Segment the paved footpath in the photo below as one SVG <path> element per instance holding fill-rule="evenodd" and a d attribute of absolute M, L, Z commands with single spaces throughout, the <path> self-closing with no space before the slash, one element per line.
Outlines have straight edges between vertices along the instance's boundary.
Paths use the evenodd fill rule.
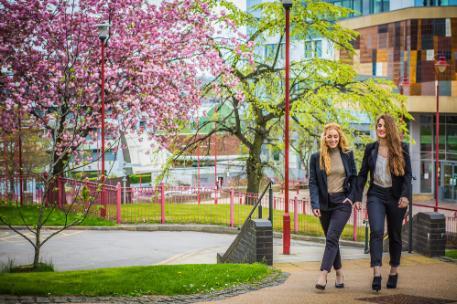
<path fill-rule="evenodd" d="M 377 294 L 371 291 L 371 271 L 368 267 L 368 259 L 349 260 L 342 263 L 345 270 L 345 289 L 334 289 L 334 273 L 330 273 L 327 288 L 323 292 L 315 289 L 314 284 L 319 272 L 319 262 L 311 262 L 281 263 L 274 266 L 291 274 L 284 284 L 278 286 L 266 288 L 218 301 L 208 301 L 199 303 L 241 304 L 272 303 L 288 304 L 319 303 L 373 303 L 408 304 L 457 303 L 457 263 L 438 260 L 412 254 L 403 258 L 399 273 L 399 288 L 394 290 L 385 289 L 388 267 L 383 268 L 383 289 Z M 388 266 L 388 260 L 384 258 L 384 264 Z"/>
<path fill-rule="evenodd" d="M 99 303 L 136 304 L 143 303 L 152 304 L 175 303 L 256 304 L 276 303 L 280 304 L 327 303 L 333 303 L 337 304 L 346 303 L 423 304 L 434 304 L 457 303 L 457 263 L 443 261 L 413 254 L 403 257 L 400 270 L 399 289 L 389 290 L 385 288 L 388 267 L 385 267 L 383 275 L 383 289 L 378 293 L 370 292 L 371 272 L 368 266 L 368 259 L 357 259 L 344 261 L 346 289 L 334 289 L 334 274 L 330 274 L 328 285 L 325 291 L 319 291 L 314 288 L 315 280 L 318 274 L 319 262 L 295 262 L 275 264 L 274 266 L 289 274 L 287 278 L 280 279 L 281 282 L 268 282 L 262 286 L 243 286 L 227 292 L 223 291 L 210 295 L 201 295 L 170 297 L 150 296 L 133 298 L 125 297 L 100 297 L 96 298 L 80 297 L 59 297 L 53 298 L 0 296 L 0 303 L 20 303 L 24 304 L 41 303 L 77 303 L 92 304 Z M 385 258 L 384 263 L 388 264 Z"/>

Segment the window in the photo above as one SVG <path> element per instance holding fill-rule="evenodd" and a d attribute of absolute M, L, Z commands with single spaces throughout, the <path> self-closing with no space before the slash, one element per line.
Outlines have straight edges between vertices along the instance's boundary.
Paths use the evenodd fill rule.
<path fill-rule="evenodd" d="M 390 1 L 388 0 L 370 0 L 370 13 L 374 14 L 378 13 L 385 12 L 389 11 L 390 7 Z"/>
<path fill-rule="evenodd" d="M 305 41 L 305 58 L 312 58 L 313 55 L 312 48 L 313 50 L 312 45 L 312 41 Z"/>
<path fill-rule="evenodd" d="M 315 57 L 321 58 L 322 56 L 322 41 L 320 40 L 316 40 L 315 42 L 315 46 L 314 51 Z"/>
<path fill-rule="evenodd" d="M 312 41 L 305 41 L 305 58 L 312 58 L 316 57 L 318 58 L 322 58 L 322 40 L 316 40 Z"/>
<path fill-rule="evenodd" d="M 333 4 L 334 5 L 351 9 L 357 12 L 353 13 L 355 14 L 351 14 L 351 16 L 355 16 L 362 15 L 363 7 L 362 8 L 363 1 L 359 0 L 344 0 L 342 1 L 328 1 L 328 2 Z"/>
<path fill-rule="evenodd" d="M 273 59 L 275 58 L 278 46 L 278 44 L 266 44 L 264 48 L 264 58 L 269 59 Z M 284 59 L 285 57 L 285 49 L 284 44 L 281 44 L 280 48 L 279 59 Z"/>

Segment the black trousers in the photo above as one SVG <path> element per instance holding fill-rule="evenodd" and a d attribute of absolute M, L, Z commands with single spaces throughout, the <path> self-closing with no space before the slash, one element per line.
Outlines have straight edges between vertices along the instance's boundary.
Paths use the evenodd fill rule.
<path fill-rule="evenodd" d="M 329 195 L 329 210 L 321 210 L 321 214 L 320 221 L 326 237 L 326 242 L 320 270 L 326 270 L 330 272 L 332 265 L 335 270 L 342 268 L 339 244 L 339 239 L 346 223 L 351 215 L 352 207 L 350 203 L 341 203 L 346 199 L 346 195 L 343 193 L 339 193 L 335 195 Z"/>
<path fill-rule="evenodd" d="M 370 228 L 370 247 L 371 267 L 378 266 L 382 266 L 383 240 L 385 219 L 387 218 L 387 224 L 389 240 L 390 265 L 396 267 L 400 265 L 400 260 L 402 248 L 402 236 L 401 238 L 402 222 L 407 208 L 398 208 L 398 199 L 395 199 L 392 195 L 392 188 L 384 188 L 373 184 L 367 195 L 367 205 Z"/>

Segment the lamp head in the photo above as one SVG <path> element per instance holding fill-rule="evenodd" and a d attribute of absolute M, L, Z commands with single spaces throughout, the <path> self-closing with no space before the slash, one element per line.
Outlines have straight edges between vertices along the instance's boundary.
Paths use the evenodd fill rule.
<path fill-rule="evenodd" d="M 97 24 L 98 35 L 100 39 L 100 40 L 105 42 L 108 40 L 109 36 L 109 30 L 110 24 L 108 23 Z"/>
<path fill-rule="evenodd" d="M 286 9 L 290 9 L 288 8 L 292 7 L 292 0 L 281 0 L 282 3 L 284 8 Z"/>
<path fill-rule="evenodd" d="M 441 73 L 443 73 L 446 69 L 448 65 L 448 64 L 446 60 L 445 56 L 440 56 L 438 61 L 435 64 L 435 69 L 437 70 Z"/>
<path fill-rule="evenodd" d="M 403 77 L 400 82 L 400 86 L 405 87 L 409 87 L 410 85 L 410 84 L 409 80 L 407 76 L 403 76 Z"/>

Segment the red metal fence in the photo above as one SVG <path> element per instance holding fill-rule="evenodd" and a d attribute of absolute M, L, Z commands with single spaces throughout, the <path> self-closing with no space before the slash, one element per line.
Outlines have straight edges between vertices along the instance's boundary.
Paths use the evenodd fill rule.
<path fill-rule="evenodd" d="M 258 199 L 256 194 L 241 192 L 230 189 L 205 188 L 201 187 L 161 185 L 150 187 L 121 187 L 120 182 L 116 185 L 102 185 L 95 182 L 72 180 L 74 179 L 58 178 L 53 189 L 55 195 L 48 195 L 48 201 L 52 200 L 60 207 L 72 204 L 85 208 L 92 201 L 91 214 L 119 223 L 198 223 L 227 225 L 233 227 L 241 225 L 252 207 Z M 301 234 L 323 236 L 318 218 L 313 217 L 310 202 L 306 199 L 300 198 L 298 192 L 291 192 L 289 203 L 292 231 Z M 361 211 L 354 209 L 350 219 L 343 233 L 343 238 L 357 240 L 364 239 L 364 222 L 367 218 L 367 211 L 364 207 Z M 10 179 L 0 178 L 0 200 L 19 201 L 18 178 Z M 273 194 L 273 224 L 275 230 L 282 230 L 282 216 L 285 205 L 282 191 Z M 38 204 L 42 202 L 43 192 L 42 186 L 31 179 L 23 178 L 23 182 L 28 183 L 25 202 Z M 440 212 L 446 215 L 446 232 L 457 233 L 457 209 L 447 208 L 440 208 Z M 433 206 L 414 204 L 413 213 L 433 210 Z M 266 194 L 261 203 L 264 213 L 268 215 L 269 198 Z M 84 199 L 83 188 L 87 195 Z"/>

